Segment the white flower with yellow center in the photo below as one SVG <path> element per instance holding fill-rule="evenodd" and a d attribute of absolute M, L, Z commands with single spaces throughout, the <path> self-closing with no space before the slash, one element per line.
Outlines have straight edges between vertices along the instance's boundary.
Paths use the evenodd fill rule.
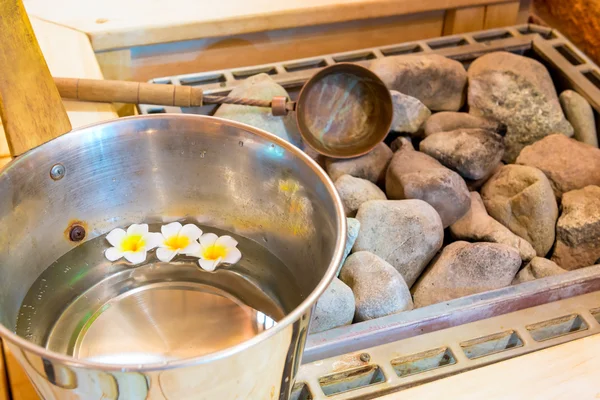
<path fill-rule="evenodd" d="M 242 256 L 240 250 L 236 247 L 238 243 L 236 240 L 229 236 L 222 236 L 220 237 L 213 233 L 206 233 L 200 237 L 200 251 L 191 255 L 199 258 L 199 264 L 201 268 L 207 271 L 214 271 L 217 266 L 222 263 L 234 264 L 240 260 Z"/>
<path fill-rule="evenodd" d="M 183 226 L 178 221 L 161 226 L 162 238 L 156 253 L 158 259 L 163 262 L 170 262 L 176 255 L 181 254 L 191 255 L 197 253 L 201 250 L 201 247 L 197 240 L 202 236 L 202 230 L 193 224 L 187 224 Z"/>
<path fill-rule="evenodd" d="M 113 246 L 105 251 L 106 258 L 111 261 L 115 261 L 123 257 L 132 264 L 138 264 L 146 261 L 147 252 L 157 247 L 161 242 L 162 234 L 148 232 L 148 224 L 132 224 L 126 231 L 120 228 L 113 229 L 106 237 L 107 241 Z"/>

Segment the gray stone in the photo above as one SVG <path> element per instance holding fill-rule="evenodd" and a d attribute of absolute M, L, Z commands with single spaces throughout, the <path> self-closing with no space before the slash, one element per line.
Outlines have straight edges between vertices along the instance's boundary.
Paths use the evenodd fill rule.
<path fill-rule="evenodd" d="M 469 111 L 472 115 L 487 117 L 503 123 L 508 127 L 505 137 L 506 150 L 503 161 L 513 162 L 524 147 L 552 133 L 562 133 L 572 137 L 573 130 L 563 113 L 550 75 L 544 66 L 536 60 L 506 52 L 492 52 L 478 58 L 470 65 L 468 73 L 469 79 L 468 93 Z"/>
<path fill-rule="evenodd" d="M 454 237 L 460 240 L 465 240 L 481 242 L 490 242 L 504 244 L 512 247 L 519 251 L 520 256 L 523 261 L 528 261 L 536 256 L 536 252 L 529 242 L 513 233 L 506 227 L 488 215 L 483 202 L 479 193 L 475 192 L 471 192 L 471 208 L 462 218 L 450 226 L 450 231 Z"/>
<path fill-rule="evenodd" d="M 444 132 L 453 131 L 457 129 L 483 129 L 492 131 L 501 135 L 506 134 L 506 125 L 503 124 L 491 119 L 472 115 L 467 113 L 457 112 L 440 112 L 434 114 L 428 118 L 424 125 L 424 135 L 427 136 L 440 132 Z"/>
<path fill-rule="evenodd" d="M 386 193 L 389 199 L 421 199 L 433 206 L 440 215 L 444 228 L 459 220 L 468 210 L 470 206 L 469 192 L 463 179 L 455 172 L 445 167 L 436 160 L 428 155 L 414 150 L 408 141 L 402 143 L 402 147 L 394 153 L 386 174 Z"/>
<path fill-rule="evenodd" d="M 334 278 L 330 285 L 320 297 L 313 312 L 310 326 L 309 333 L 316 333 L 351 324 L 353 320 L 355 312 L 355 299 L 352 290 L 343 282 L 339 278 Z"/>
<path fill-rule="evenodd" d="M 388 88 L 418 99 L 431 110 L 438 111 L 442 110 L 449 111 L 458 111 L 464 103 L 465 95 L 465 88 L 467 81 L 467 74 L 463 66 L 460 62 L 438 55 L 401 55 L 387 57 L 373 61 L 369 68 L 381 78 Z"/>
<path fill-rule="evenodd" d="M 372 151 L 362 156 L 349 159 L 336 159 L 328 158 L 326 161 L 326 170 L 332 180 L 335 181 L 341 176 L 345 174 L 368 180 L 374 183 L 382 183 L 385 178 L 385 172 L 393 153 L 389 147 L 384 143 L 379 143 Z"/>
<path fill-rule="evenodd" d="M 367 180 L 351 176 L 346 174 L 342 176 L 335 181 L 335 186 L 341 199 L 347 217 L 354 217 L 360 206 L 363 203 L 370 200 L 387 200 L 385 193 L 373 183 Z"/>
<path fill-rule="evenodd" d="M 427 136 L 420 144 L 420 150 L 436 159 L 445 166 L 457 172 L 464 178 L 474 180 L 482 179 L 490 174 L 501 160 L 504 153 L 503 137 L 491 131 L 480 129 L 458 129 L 453 131 L 441 132 Z"/>
<path fill-rule="evenodd" d="M 413 301 L 407 285 L 400 273 L 383 259 L 367 251 L 363 251 L 351 254 L 342 268 L 340 279 L 349 286 L 354 294 L 356 307 L 355 320 L 359 322 L 373 319 L 413 309 Z"/>
<path fill-rule="evenodd" d="M 556 197 L 560 198 L 562 194 L 569 191 L 583 188 L 590 185 L 600 186 L 600 149 L 559 134 L 553 134 L 523 149 L 517 160 L 518 164 L 535 167 L 543 171 L 550 181 Z"/>
<path fill-rule="evenodd" d="M 571 90 L 564 90 L 559 97 L 560 102 L 568 120 L 574 128 L 574 138 L 580 141 L 591 145 L 597 148 L 598 146 L 598 138 L 595 123 L 594 113 L 592 108 L 588 101 L 576 92 Z"/>
<path fill-rule="evenodd" d="M 515 249 L 507 245 L 495 243 L 470 243 L 462 241 L 457 241 L 445 247 L 439 256 L 435 259 L 419 281 L 415 285 L 413 292 L 415 307 L 421 307 L 495 289 L 505 287 L 510 285 L 521 264 L 521 259 Z"/>
<path fill-rule="evenodd" d="M 215 113 L 214 116 L 247 124 L 274 134 L 297 146 L 302 147 L 302 141 L 295 121 L 295 117 L 292 112 L 286 117 L 273 116 L 270 109 L 261 107 L 254 107 L 226 104 L 222 104 Z M 280 85 L 271 79 L 269 75 L 262 73 L 247 78 L 238 86 L 233 89 L 229 95 L 233 97 L 257 99 L 262 100 L 270 100 L 276 96 L 280 96 L 289 97 L 287 91 Z"/>
<path fill-rule="evenodd" d="M 406 95 L 393 90 L 389 92 L 391 93 L 393 104 L 393 121 L 391 126 L 391 130 L 397 132 L 403 132 L 413 134 L 418 133 L 425 120 L 431 115 L 431 111 L 420 101 L 416 98 Z"/>
<path fill-rule="evenodd" d="M 442 246 L 443 238 L 443 229 L 440 217 L 430 205 L 420 200 L 412 200 L 390 201 L 377 200 L 363 203 L 359 209 L 357 217 L 361 224 L 360 232 L 353 248 L 353 252 L 368 251 L 382 258 L 399 271 L 410 288 L 431 259 Z"/>
<path fill-rule="evenodd" d="M 555 226 L 558 215 L 558 207 L 549 182 L 544 173 L 535 168 L 518 165 L 504 165 L 483 187 L 481 193 L 486 209 L 491 216 L 508 228 L 514 233 L 531 243 L 538 256 L 544 257 L 553 246 L 555 235 Z"/>
<path fill-rule="evenodd" d="M 568 272 L 552 261 L 545 258 L 535 257 L 527 264 L 527 266 L 520 271 L 512 282 L 513 285 L 537 279 L 560 274 Z"/>
<path fill-rule="evenodd" d="M 557 238 L 552 260 L 566 270 L 572 270 L 593 265 L 600 262 L 600 186 L 588 186 L 582 189 L 576 190 L 565 193 L 562 198 L 562 212 L 557 224 Z"/>
<path fill-rule="evenodd" d="M 361 223 L 355 218 L 347 218 L 347 229 L 346 244 L 342 261 L 342 264 L 350 253 L 354 245 L 359 234 Z M 339 276 L 339 269 L 338 274 Z M 341 270 L 341 264 L 340 267 Z"/>

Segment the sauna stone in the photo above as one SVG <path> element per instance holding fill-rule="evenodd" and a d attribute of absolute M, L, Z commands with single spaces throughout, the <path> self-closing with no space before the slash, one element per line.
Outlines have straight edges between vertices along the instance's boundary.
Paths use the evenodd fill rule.
<path fill-rule="evenodd" d="M 506 125 L 503 124 L 488 118 L 475 116 L 464 112 L 440 112 L 434 114 L 428 118 L 424 125 L 424 135 L 427 136 L 440 132 L 444 132 L 453 131 L 457 129 L 484 129 L 503 135 L 506 133 Z"/>
<path fill-rule="evenodd" d="M 391 126 L 391 131 L 407 133 L 414 135 L 419 133 L 424 122 L 428 119 L 432 112 L 420 101 L 417 98 L 406 95 L 394 90 L 390 91 L 393 104 L 393 120 Z"/>
<path fill-rule="evenodd" d="M 489 215 L 486 210 L 483 202 L 479 193 L 475 192 L 471 192 L 471 208 L 462 218 L 450 226 L 450 231 L 453 237 L 460 240 L 465 240 L 479 242 L 490 242 L 504 244 L 515 248 L 523 261 L 528 261 L 536 256 L 536 252 L 529 242 L 513 233 L 506 227 Z"/>
<path fill-rule="evenodd" d="M 341 270 L 340 279 L 349 286 L 354 294 L 356 307 L 355 321 L 359 322 L 373 319 L 413 309 L 413 301 L 407 285 L 402 276 L 398 271 L 383 259 L 367 251 L 360 251 L 349 256 Z"/>
<path fill-rule="evenodd" d="M 368 251 L 380 257 L 393 266 L 403 277 L 409 287 L 414 283 L 428 263 L 442 246 L 443 238 L 443 228 L 439 214 L 427 203 L 421 200 L 373 200 L 362 204 L 356 216 L 361 225 L 359 234 L 353 248 L 353 252 Z"/>
<path fill-rule="evenodd" d="M 552 258 L 558 265 L 567 270 L 572 270 L 597 264 L 600 259 L 600 186 L 588 186 L 582 189 L 576 190 L 565 193 L 562 198 L 562 213 L 558 221 L 556 229 L 557 233 L 557 240 Z"/>
<path fill-rule="evenodd" d="M 457 172 L 465 179 L 477 180 L 486 177 L 494 170 L 504 154 L 504 145 L 502 136 L 491 131 L 480 129 L 458 129 L 452 131 L 436 133 L 428 136 L 420 143 L 420 150 L 434 158 L 447 167 Z"/>
<path fill-rule="evenodd" d="M 486 209 L 491 216 L 508 228 L 514 233 L 531 243 L 538 256 L 544 257 L 553 246 L 555 235 L 555 226 L 558 215 L 558 207 L 548 179 L 541 171 L 535 168 L 518 165 L 505 165 L 482 187 L 481 194 Z"/>
<path fill-rule="evenodd" d="M 367 180 L 353 177 L 348 174 L 343 175 L 335 181 L 335 186 L 340 197 L 347 217 L 354 217 L 360 205 L 369 200 L 387 200 L 385 193 L 377 186 L 373 183 Z"/>
<path fill-rule="evenodd" d="M 573 136 L 573 128 L 564 115 L 550 75 L 544 66 L 536 60 L 506 52 L 493 52 L 477 58 L 470 66 L 468 72 L 469 85 L 468 94 L 469 112 L 474 115 L 490 118 L 507 125 L 505 140 L 506 150 L 503 160 L 512 164 L 524 147 L 537 141 L 552 133 L 561 133 L 569 136 Z"/>
<path fill-rule="evenodd" d="M 521 259 L 516 249 L 507 245 L 496 243 L 470 243 L 463 241 L 457 241 L 445 247 L 416 284 L 413 289 L 415 307 L 421 307 L 477 293 L 509 286 L 521 265 Z"/>
<path fill-rule="evenodd" d="M 470 197 L 465 181 L 455 172 L 445 167 L 439 162 L 425 153 L 415 151 L 409 141 L 405 140 L 399 150 L 394 153 L 386 175 L 386 194 L 389 199 L 420 199 L 430 204 L 439 213 L 444 227 L 451 225 L 459 219 L 470 209 Z"/>
<path fill-rule="evenodd" d="M 550 181 L 556 197 L 560 198 L 564 192 L 583 188 L 589 185 L 600 185 L 600 149 L 559 134 L 553 134 L 523 149 L 516 162 L 520 164 L 535 167 L 543 171 Z"/>
<path fill-rule="evenodd" d="M 465 88 L 467 81 L 467 74 L 463 66 L 460 62 L 438 55 L 398 55 L 375 60 L 371 63 L 369 68 L 382 79 L 388 88 L 418 99 L 432 111 L 458 111 L 464 103 L 465 97 Z"/>
<path fill-rule="evenodd" d="M 351 324 L 353 320 L 355 312 L 355 301 L 353 292 L 347 285 L 338 278 L 335 277 L 324 293 L 320 296 L 313 313 L 309 333 L 316 333 L 332 329 L 337 327 Z"/>
<path fill-rule="evenodd" d="M 576 92 L 572 90 L 564 90 L 559 97 L 559 99 L 568 120 L 574 128 L 574 139 L 598 148 L 598 139 L 593 110 L 588 101 Z"/>
<path fill-rule="evenodd" d="M 513 285 L 537 279 L 560 274 L 568 272 L 552 261 L 541 257 L 535 257 L 518 273 L 512 283 Z"/>
<path fill-rule="evenodd" d="M 368 180 L 374 183 L 384 183 L 386 169 L 393 154 L 390 148 L 384 143 L 379 143 L 375 148 L 365 155 L 359 157 L 348 159 L 338 159 L 328 158 L 326 161 L 326 170 L 330 177 L 334 182 L 340 177 L 345 174 Z"/>

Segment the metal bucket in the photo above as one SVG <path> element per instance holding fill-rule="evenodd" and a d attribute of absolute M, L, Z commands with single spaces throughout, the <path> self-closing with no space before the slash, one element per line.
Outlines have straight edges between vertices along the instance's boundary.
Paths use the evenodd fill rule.
<path fill-rule="evenodd" d="M 83 128 L 59 137 L 20 156 L 0 172 L 0 334 L 44 399 L 287 399 L 299 365 L 312 307 L 334 276 L 342 257 L 346 227 L 341 203 L 329 178 L 312 160 L 296 148 L 273 135 L 242 124 L 209 117 L 164 114 L 159 116 L 133 117 Z M 95 362 L 47 350 L 48 335 L 34 326 L 29 341 L 14 333 L 22 302 L 29 288 L 50 264 L 69 251 L 117 227 L 139 222 L 158 223 L 183 219 L 197 221 L 205 225 L 226 229 L 261 244 L 285 265 L 298 292 L 290 291 L 278 277 L 277 265 L 265 265 L 253 274 L 241 274 L 226 268 L 210 273 L 189 267 L 184 275 L 170 274 L 163 264 L 137 270 L 125 267 L 119 276 L 130 285 L 104 295 L 118 296 L 168 282 L 168 306 L 146 302 L 146 307 L 159 307 L 163 314 L 178 315 L 180 319 L 205 318 L 193 312 L 202 298 L 193 296 L 209 293 L 232 297 L 236 304 L 244 303 L 244 288 L 252 287 L 279 302 L 283 315 L 276 325 L 262 332 L 254 331 L 237 344 L 210 352 L 203 348 L 204 355 L 193 354 L 197 347 L 182 350 L 174 360 L 133 364 Z M 52 325 L 69 303 L 69 287 L 101 285 L 115 273 L 113 266 L 81 262 L 76 263 L 79 270 L 48 278 L 65 281 L 54 290 L 67 292 L 62 297 L 46 292 L 40 297 L 35 310 Z M 156 321 L 156 312 L 146 310 L 120 316 L 134 325 L 138 323 L 155 324 L 167 343 L 193 342 L 194 332 L 178 332 Z M 223 310 L 215 310 L 210 318 L 219 318 L 214 337 L 223 336 L 233 323 Z M 74 243 L 67 233 L 74 223 L 85 228 L 86 240 Z M 129 338 L 112 335 L 116 346 Z M 112 329 L 122 320 L 104 321 Z M 58 332 L 69 340 L 73 332 Z M 139 341 L 151 340 L 143 334 Z"/>

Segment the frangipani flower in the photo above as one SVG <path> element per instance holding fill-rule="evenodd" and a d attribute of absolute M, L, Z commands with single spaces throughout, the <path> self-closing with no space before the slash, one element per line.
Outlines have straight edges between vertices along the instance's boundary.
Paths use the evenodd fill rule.
<path fill-rule="evenodd" d="M 217 266 L 222 263 L 234 264 L 240 260 L 242 256 L 240 250 L 236 247 L 238 242 L 228 235 L 219 237 L 213 233 L 206 233 L 200 237 L 200 251 L 191 255 L 199 258 L 199 264 L 201 268 L 207 271 L 214 271 Z"/>
<path fill-rule="evenodd" d="M 158 259 L 163 262 L 169 262 L 178 254 L 186 254 L 188 255 L 198 253 L 201 249 L 201 245 L 196 241 L 202 236 L 202 230 L 193 224 L 187 224 L 183 226 L 178 222 L 173 222 L 161 227 L 161 241 L 156 253 Z"/>
<path fill-rule="evenodd" d="M 151 250 L 157 247 L 161 242 L 162 235 L 155 233 L 149 233 L 147 224 L 132 224 L 126 231 L 120 228 L 113 229 L 106 237 L 107 241 L 113 246 L 105 251 L 105 255 L 108 260 L 115 261 L 123 257 L 132 264 L 139 264 L 146 260 L 147 251 Z"/>

